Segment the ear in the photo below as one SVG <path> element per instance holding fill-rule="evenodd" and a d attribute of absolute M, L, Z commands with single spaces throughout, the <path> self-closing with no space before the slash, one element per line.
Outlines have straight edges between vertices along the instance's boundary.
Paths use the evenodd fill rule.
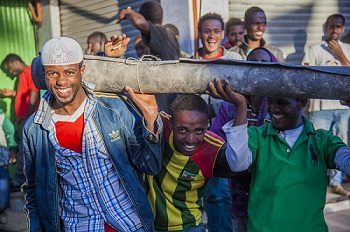
<path fill-rule="evenodd" d="M 80 72 L 82 76 L 83 75 L 85 70 L 85 65 L 81 65 L 83 66 L 80 68 Z"/>
<path fill-rule="evenodd" d="M 225 37 L 225 31 L 223 29 L 222 33 L 222 37 L 221 35 L 222 41 Z"/>
<path fill-rule="evenodd" d="M 304 98 L 306 99 L 299 99 L 300 107 L 299 106 L 300 110 L 304 109 L 304 108 L 307 104 L 308 103 L 308 99 Z"/>
<path fill-rule="evenodd" d="M 345 25 L 342 26 L 341 34 L 343 34 L 345 30 Z"/>

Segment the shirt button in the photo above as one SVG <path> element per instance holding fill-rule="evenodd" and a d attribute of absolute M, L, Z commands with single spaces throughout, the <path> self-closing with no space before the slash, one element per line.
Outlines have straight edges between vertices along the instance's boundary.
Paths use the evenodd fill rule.
<path fill-rule="evenodd" d="M 290 149 L 287 149 L 288 154 L 290 151 Z"/>

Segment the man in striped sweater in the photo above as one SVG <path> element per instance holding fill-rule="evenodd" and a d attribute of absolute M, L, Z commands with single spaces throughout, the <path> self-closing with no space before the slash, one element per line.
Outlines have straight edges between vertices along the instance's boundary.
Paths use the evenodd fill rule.
<path fill-rule="evenodd" d="M 171 116 L 161 112 L 163 123 L 166 148 L 163 157 L 161 170 L 159 174 L 154 176 L 147 176 L 147 180 L 148 198 L 155 215 L 154 227 L 158 231 L 176 231 L 180 230 L 193 231 L 206 231 L 202 222 L 202 216 L 203 208 L 201 199 L 203 195 L 207 181 L 211 176 L 242 179 L 246 176 L 245 173 L 233 173 L 230 169 L 225 156 L 226 144 L 224 140 L 219 136 L 207 130 L 209 115 L 209 109 L 207 104 L 199 95 L 181 95 L 175 99 L 171 106 Z"/>

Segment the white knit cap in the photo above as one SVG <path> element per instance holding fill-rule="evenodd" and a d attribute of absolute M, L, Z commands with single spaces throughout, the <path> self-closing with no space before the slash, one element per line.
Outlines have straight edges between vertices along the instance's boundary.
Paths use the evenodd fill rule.
<path fill-rule="evenodd" d="M 80 45 L 76 40 L 66 37 L 58 37 L 48 40 L 44 45 L 41 52 L 41 61 L 43 65 L 64 65 L 75 64 L 80 63 L 83 59 L 83 52 Z"/>

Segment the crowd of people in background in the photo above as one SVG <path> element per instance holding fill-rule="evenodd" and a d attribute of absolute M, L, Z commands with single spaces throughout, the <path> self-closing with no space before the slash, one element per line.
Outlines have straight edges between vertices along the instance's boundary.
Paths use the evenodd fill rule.
<path fill-rule="evenodd" d="M 25 64 L 17 54 L 9 54 L 1 63 L 9 77 L 18 79 L 15 90 L 5 88 L 0 90 L 0 96 L 13 98 L 17 121 L 11 122 L 0 108 L 0 195 L 0 223 L 7 224 L 6 212 L 11 191 L 22 191 L 26 200 L 24 209 L 30 231 L 182 231 L 189 232 L 210 231 L 256 232 L 287 231 L 328 231 L 323 213 L 328 185 L 332 193 L 350 197 L 350 192 L 343 185 L 344 180 L 350 173 L 350 149 L 347 145 L 350 114 L 349 105 L 341 104 L 339 100 L 312 99 L 243 95 L 234 91 L 227 80 L 223 82 L 218 79 L 208 84 L 208 90 L 202 94 L 137 94 L 127 85 L 124 92 L 106 96 L 95 95 L 93 85 L 84 81 L 83 55 L 122 57 L 131 39 L 126 35 L 114 35 L 109 38 L 102 31 L 94 31 L 87 38 L 87 46 L 84 50 L 73 38 L 61 37 L 51 39 L 43 45 L 39 59 L 44 75 L 40 77 L 32 77 L 31 66 Z M 285 63 L 285 58 L 281 49 L 271 45 L 263 38 L 267 25 L 266 13 L 259 7 L 251 7 L 245 11 L 244 20 L 232 17 L 225 23 L 221 15 L 214 11 L 201 16 L 197 24 L 198 38 L 202 45 L 196 52 L 199 60 L 229 59 L 254 62 Z M 180 58 L 196 59 L 195 55 L 182 51 L 179 44 L 179 29 L 173 24 L 163 24 L 163 8 L 157 1 L 145 1 L 138 12 L 129 7 L 119 12 L 117 23 L 126 20 L 140 32 L 132 44 L 139 59 L 176 60 Z M 325 19 L 325 39 L 306 50 L 302 65 L 319 66 L 350 66 L 350 44 L 339 41 L 345 32 L 345 17 L 340 14 L 334 14 Z M 41 96 L 32 78 L 44 78 L 48 90 Z M 15 176 L 11 182 L 8 167 L 17 164 Z M 204 210 L 208 219 L 207 225 L 202 224 Z M 14 124 L 19 124 L 16 132 Z"/>

